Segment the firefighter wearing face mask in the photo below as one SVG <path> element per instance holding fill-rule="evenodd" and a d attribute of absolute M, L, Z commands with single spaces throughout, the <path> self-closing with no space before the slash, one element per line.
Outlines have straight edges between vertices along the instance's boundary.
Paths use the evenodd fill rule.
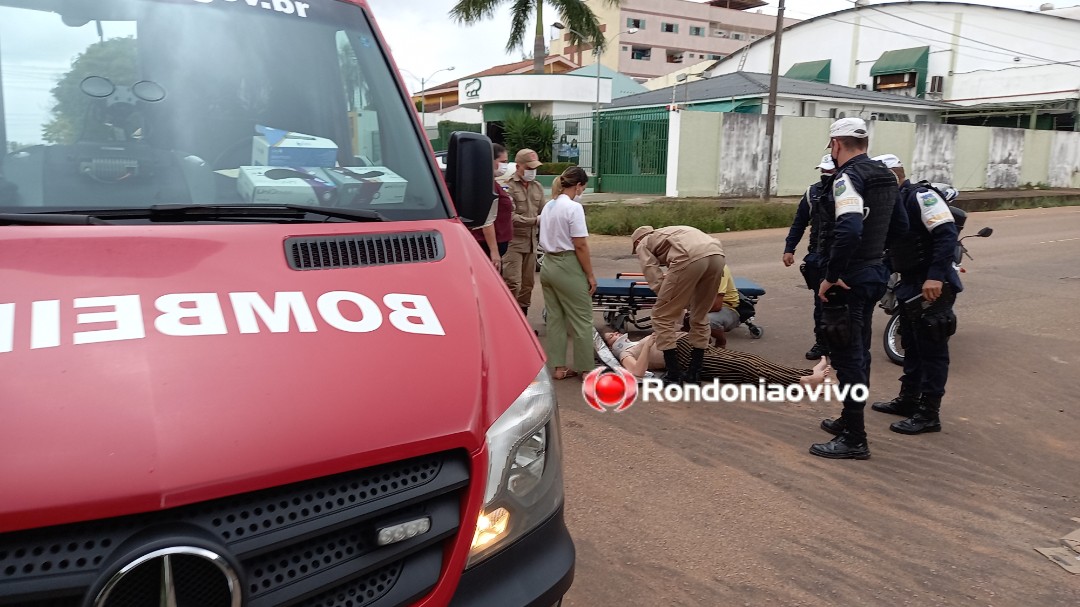
<path fill-rule="evenodd" d="M 503 259 L 502 268 L 503 277 L 509 289 L 518 301 L 523 313 L 527 315 L 533 292 L 539 231 L 538 226 L 538 218 L 547 198 L 543 185 L 536 180 L 537 170 L 541 163 L 536 152 L 530 149 L 522 149 L 515 154 L 516 172 L 507 182 L 507 187 L 514 204 L 514 210 L 512 215 L 513 231 L 513 238 Z"/>

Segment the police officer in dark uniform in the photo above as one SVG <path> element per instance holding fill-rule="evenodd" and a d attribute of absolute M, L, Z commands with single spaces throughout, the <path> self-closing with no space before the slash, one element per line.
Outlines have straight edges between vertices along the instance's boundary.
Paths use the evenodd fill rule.
<path fill-rule="evenodd" d="M 941 430 L 939 414 L 950 362 L 948 341 L 956 328 L 956 317 L 953 310 L 956 295 L 963 289 L 953 263 L 958 242 L 958 228 L 956 219 L 943 194 L 924 182 L 913 184 L 907 179 L 900 159 L 892 154 L 876 157 L 897 175 L 902 203 L 910 224 L 910 231 L 889 249 L 888 258 L 893 268 L 901 276 L 896 291 L 901 313 L 900 330 L 904 351 L 904 367 L 899 395 L 891 401 L 873 403 L 873 410 L 907 417 L 889 426 L 895 432 L 912 435 Z"/>
<path fill-rule="evenodd" d="M 896 178 L 881 162 L 873 161 L 867 156 L 868 130 L 864 120 L 857 118 L 844 118 L 833 123 L 830 129 L 829 149 L 838 170 L 832 182 L 831 195 L 823 198 L 818 206 L 819 248 L 827 259 L 824 277 L 817 292 L 822 300 L 822 333 L 827 341 L 839 384 L 853 388 L 860 385 L 869 387 L 871 328 L 875 304 L 886 292 L 889 273 L 882 258 L 888 243 L 907 230 L 907 221 L 900 204 Z M 811 445 L 810 453 L 817 456 L 838 459 L 866 459 L 870 457 L 864 423 L 865 400 L 855 398 L 859 391 L 849 389 L 840 418 L 823 420 L 820 427 L 836 436 L 831 442 Z"/>
<path fill-rule="evenodd" d="M 828 356 L 828 349 L 820 333 L 820 322 L 821 302 L 817 295 L 825 264 L 818 248 L 818 224 L 816 210 L 820 200 L 827 192 L 836 168 L 831 156 L 826 154 L 816 168 L 821 171 L 820 181 L 810 185 L 799 202 L 794 220 L 787 236 L 782 261 L 787 268 L 794 264 L 794 253 L 808 225 L 810 229 L 808 251 L 804 257 L 800 269 L 808 288 L 814 292 L 814 326 L 815 342 L 813 346 L 805 355 L 808 360 L 817 360 L 824 356 Z"/>

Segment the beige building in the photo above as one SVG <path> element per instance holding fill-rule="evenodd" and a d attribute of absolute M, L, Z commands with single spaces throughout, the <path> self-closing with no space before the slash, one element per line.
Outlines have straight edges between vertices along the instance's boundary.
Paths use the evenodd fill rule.
<path fill-rule="evenodd" d="M 704 61 L 715 61 L 733 54 L 746 45 L 773 33 L 777 17 L 755 11 L 768 3 L 760 0 L 621 0 L 619 7 L 612 7 L 602 0 L 585 0 L 599 18 L 603 30 L 611 41 L 601 59 L 602 65 L 644 82 Z M 590 65 L 594 62 L 591 45 L 571 46 L 569 32 L 561 30 L 558 37 L 551 42 L 551 54 L 564 55 L 580 65 Z M 795 24 L 799 20 L 785 19 L 785 27 Z M 639 30 L 635 34 L 622 33 L 632 28 Z"/>

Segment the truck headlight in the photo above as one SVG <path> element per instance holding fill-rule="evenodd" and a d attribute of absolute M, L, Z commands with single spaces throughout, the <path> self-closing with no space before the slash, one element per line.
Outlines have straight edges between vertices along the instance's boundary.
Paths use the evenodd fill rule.
<path fill-rule="evenodd" d="M 467 567 L 471 567 L 501 550 L 550 517 L 562 504 L 564 495 L 558 410 L 551 376 L 545 367 L 503 415 L 491 426 L 486 435 L 489 463 L 482 511 L 479 516 Z"/>

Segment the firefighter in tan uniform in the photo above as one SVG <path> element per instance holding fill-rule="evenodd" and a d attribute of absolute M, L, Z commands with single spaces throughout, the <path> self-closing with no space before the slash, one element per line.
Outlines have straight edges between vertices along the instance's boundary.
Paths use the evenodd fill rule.
<path fill-rule="evenodd" d="M 658 297 L 652 315 L 656 346 L 664 353 L 666 372 L 665 383 L 699 383 L 705 350 L 709 346 L 710 326 L 708 316 L 723 277 L 725 258 L 721 242 L 697 229 L 686 226 L 674 226 L 658 229 L 644 225 L 634 232 L 632 249 L 641 263 L 646 280 Z M 677 334 L 687 310 L 689 311 L 690 338 L 693 349 L 689 368 L 685 373 L 678 363 L 676 346 Z M 668 267 L 666 277 L 660 267 Z"/>
<path fill-rule="evenodd" d="M 508 191 L 514 203 L 514 210 L 512 215 L 513 237 L 502 260 L 502 271 L 503 277 L 511 293 L 515 296 L 523 313 L 527 316 L 533 293 L 539 232 L 538 218 L 546 200 L 545 188 L 536 179 L 536 170 L 541 164 L 535 151 L 528 149 L 522 149 L 515 155 L 516 173 L 507 180 Z"/>

